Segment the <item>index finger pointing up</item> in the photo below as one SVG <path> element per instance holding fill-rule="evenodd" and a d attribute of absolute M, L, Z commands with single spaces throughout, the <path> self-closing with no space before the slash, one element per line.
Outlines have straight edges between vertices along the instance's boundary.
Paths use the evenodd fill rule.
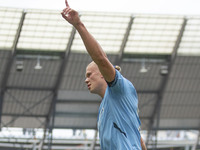
<path fill-rule="evenodd" d="M 65 3 L 68 8 L 69 6 L 68 1 L 66 0 L 65 1 Z"/>

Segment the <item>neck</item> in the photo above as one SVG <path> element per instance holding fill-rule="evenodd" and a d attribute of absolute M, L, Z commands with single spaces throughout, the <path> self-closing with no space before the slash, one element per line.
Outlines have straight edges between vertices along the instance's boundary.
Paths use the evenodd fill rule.
<path fill-rule="evenodd" d="M 101 96 L 102 100 L 103 99 L 106 91 L 107 86 L 107 82 L 103 87 L 101 91 L 98 95 Z"/>

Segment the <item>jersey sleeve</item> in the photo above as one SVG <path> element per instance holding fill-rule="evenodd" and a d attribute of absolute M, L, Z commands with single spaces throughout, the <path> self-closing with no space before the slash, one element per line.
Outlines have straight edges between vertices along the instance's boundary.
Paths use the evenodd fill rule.
<path fill-rule="evenodd" d="M 113 81 L 109 82 L 107 82 L 107 83 L 109 87 L 112 91 L 119 92 L 124 90 L 124 85 L 125 79 L 118 70 L 115 70 L 116 74 L 115 72 L 115 77 Z"/>

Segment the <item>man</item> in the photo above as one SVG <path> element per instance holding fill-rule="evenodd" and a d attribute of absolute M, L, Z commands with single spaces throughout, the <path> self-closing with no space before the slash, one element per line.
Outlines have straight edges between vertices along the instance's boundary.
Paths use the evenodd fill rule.
<path fill-rule="evenodd" d="M 134 87 L 131 82 L 124 78 L 119 71 L 115 69 L 98 43 L 94 38 L 88 31 L 84 25 L 80 20 L 78 12 L 70 8 L 68 4 L 67 0 L 65 0 L 66 6 L 62 13 L 63 18 L 75 27 L 82 39 L 87 50 L 93 61 L 87 66 L 86 71 L 86 83 L 90 92 L 98 95 L 102 97 L 102 101 L 99 109 L 98 122 L 98 126 L 100 141 L 100 145 L 102 150 L 141 150 L 141 143 L 144 148 L 144 142 L 142 141 L 139 130 L 140 122 L 137 111 L 138 107 L 138 100 L 136 91 Z"/>

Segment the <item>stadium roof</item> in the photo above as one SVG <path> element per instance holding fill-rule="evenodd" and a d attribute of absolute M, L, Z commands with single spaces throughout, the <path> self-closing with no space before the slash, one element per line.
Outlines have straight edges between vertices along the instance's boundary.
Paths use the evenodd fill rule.
<path fill-rule="evenodd" d="M 89 93 L 84 83 L 85 69 L 91 59 L 86 52 L 80 37 L 72 27 L 65 21 L 61 18 L 60 14 L 55 11 L 39 10 L 29 10 L 25 11 L 21 9 L 7 8 L 0 8 L 0 87 L 1 91 L 0 100 L 0 110 L 1 127 L 44 128 L 65 128 L 96 129 L 96 124 L 99 105 L 101 101 L 100 97 Z M 139 101 L 140 117 L 143 130 L 154 129 L 195 129 L 199 130 L 200 126 L 200 39 L 200 18 L 196 16 L 151 15 L 120 13 L 86 12 L 81 12 L 81 18 L 90 31 L 99 42 L 114 65 L 120 65 L 122 68 L 122 74 L 133 83 L 138 93 Z M 35 68 L 37 63 L 40 68 Z"/>

